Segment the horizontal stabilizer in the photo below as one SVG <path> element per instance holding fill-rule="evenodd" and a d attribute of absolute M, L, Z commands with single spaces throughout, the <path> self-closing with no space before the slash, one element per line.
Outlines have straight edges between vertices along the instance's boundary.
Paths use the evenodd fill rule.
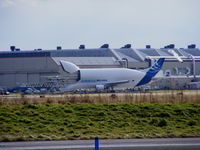
<path fill-rule="evenodd" d="M 78 71 L 79 69 L 80 71 L 80 68 L 74 64 L 70 62 L 61 60 L 60 62 L 63 69 L 65 71 L 69 73 L 73 73 Z"/>

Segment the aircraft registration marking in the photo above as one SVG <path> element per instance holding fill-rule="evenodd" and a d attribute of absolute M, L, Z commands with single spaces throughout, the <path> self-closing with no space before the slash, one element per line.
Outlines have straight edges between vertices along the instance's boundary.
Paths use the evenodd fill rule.
<path fill-rule="evenodd" d="M 86 83 L 91 82 L 105 82 L 109 80 L 103 79 L 98 79 L 96 80 L 81 80 L 81 82 L 88 82 Z"/>

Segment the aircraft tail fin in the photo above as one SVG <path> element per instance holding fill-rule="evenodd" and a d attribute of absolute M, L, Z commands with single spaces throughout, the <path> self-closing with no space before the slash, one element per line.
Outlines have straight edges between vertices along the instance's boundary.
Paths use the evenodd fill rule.
<path fill-rule="evenodd" d="M 165 58 L 162 58 L 158 59 L 158 60 L 153 66 L 148 69 L 145 75 L 142 79 L 136 86 L 139 86 L 147 83 L 151 81 L 151 80 L 161 69 L 163 65 Z"/>
<path fill-rule="evenodd" d="M 71 73 L 73 73 L 79 70 L 80 70 L 80 68 L 74 64 L 70 62 L 61 60 L 60 63 L 64 71 Z"/>

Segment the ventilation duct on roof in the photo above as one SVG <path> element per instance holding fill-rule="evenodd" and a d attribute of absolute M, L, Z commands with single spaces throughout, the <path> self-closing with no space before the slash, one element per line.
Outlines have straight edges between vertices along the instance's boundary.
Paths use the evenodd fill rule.
<path fill-rule="evenodd" d="M 123 47 L 126 48 L 131 48 L 131 44 L 127 44 Z"/>
<path fill-rule="evenodd" d="M 194 44 L 190 44 L 192 45 L 188 45 L 188 49 L 195 49 L 196 47 L 196 45 Z"/>
<path fill-rule="evenodd" d="M 79 49 L 85 49 L 85 45 L 81 45 L 80 44 Z"/>
<path fill-rule="evenodd" d="M 131 48 L 131 44 L 127 44 L 122 47 L 120 48 Z"/>
<path fill-rule="evenodd" d="M 168 52 L 174 56 L 179 62 L 183 63 L 183 61 L 180 57 L 173 49 L 169 49 Z"/>
<path fill-rule="evenodd" d="M 151 45 L 146 45 L 146 49 L 150 49 L 151 47 Z"/>
<path fill-rule="evenodd" d="M 57 46 L 57 50 L 62 50 L 62 47 L 61 46 Z"/>
<path fill-rule="evenodd" d="M 20 51 L 20 48 L 16 48 L 15 51 Z"/>
<path fill-rule="evenodd" d="M 164 47 L 166 49 L 174 49 L 175 47 L 175 45 L 173 44 L 171 44 Z"/>
<path fill-rule="evenodd" d="M 104 44 L 99 48 L 109 48 L 109 44 Z"/>
<path fill-rule="evenodd" d="M 10 46 L 10 50 L 13 51 L 15 51 L 15 46 Z"/>

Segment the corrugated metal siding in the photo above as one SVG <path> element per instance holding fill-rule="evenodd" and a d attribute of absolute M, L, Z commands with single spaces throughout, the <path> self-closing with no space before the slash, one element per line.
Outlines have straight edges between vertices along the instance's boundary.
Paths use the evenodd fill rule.
<path fill-rule="evenodd" d="M 4 88 L 14 87 L 16 85 L 15 74 L 0 74 L 0 87 L 6 87 Z"/>
<path fill-rule="evenodd" d="M 47 57 L 36 57 L 28 58 L 30 57 L 25 58 L 26 57 L 22 58 L 8 58 L 0 59 L 0 73 L 16 73 L 33 72 L 56 72 L 58 71 L 57 64 L 51 59 L 53 58 Z"/>
<path fill-rule="evenodd" d="M 36 84 L 40 82 L 40 74 L 34 73 L 28 73 L 27 80 L 28 78 L 28 83 L 31 84 Z"/>
<path fill-rule="evenodd" d="M 19 74 L 15 74 L 15 78 L 16 86 L 21 86 L 23 83 L 25 85 L 26 84 L 28 80 L 27 75 L 26 73 L 22 74 L 21 73 Z"/>

